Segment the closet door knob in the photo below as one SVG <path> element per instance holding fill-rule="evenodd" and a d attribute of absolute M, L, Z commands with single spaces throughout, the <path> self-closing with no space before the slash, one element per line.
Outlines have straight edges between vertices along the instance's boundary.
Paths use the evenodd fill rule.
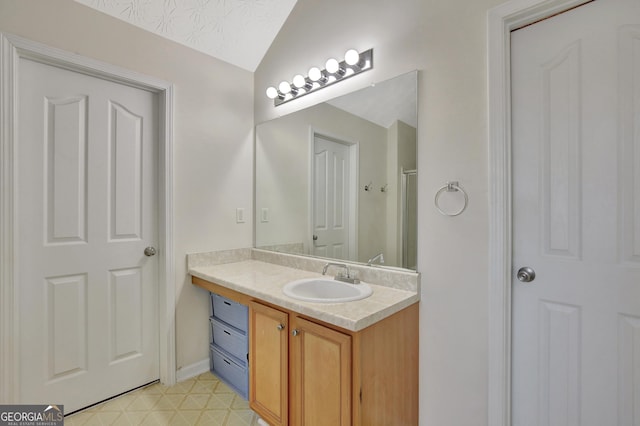
<path fill-rule="evenodd" d="M 300 332 L 296 329 L 295 328 L 292 332 L 293 337 L 294 336 L 297 336 L 299 333 Z"/>
<path fill-rule="evenodd" d="M 280 332 L 281 331 L 286 327 L 282 324 L 278 324 L 277 328 Z"/>
<path fill-rule="evenodd" d="M 534 280 L 536 275 L 534 270 L 532 268 L 528 267 L 523 267 L 518 270 L 517 275 L 518 280 L 519 280 L 526 283 L 530 282 Z"/>

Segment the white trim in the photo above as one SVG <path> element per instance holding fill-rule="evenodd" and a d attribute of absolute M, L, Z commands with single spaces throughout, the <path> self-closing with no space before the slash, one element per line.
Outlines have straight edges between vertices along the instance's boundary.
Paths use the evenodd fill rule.
<path fill-rule="evenodd" d="M 184 367 L 178 370 L 176 373 L 177 383 L 197 376 L 203 373 L 210 371 L 210 363 L 209 358 L 200 361 Z"/>
<path fill-rule="evenodd" d="M 3 379 L 0 384 L 0 401 L 4 403 L 17 402 L 19 393 L 19 355 L 18 340 L 19 330 L 17 305 L 17 259 L 15 254 L 17 221 L 15 198 L 17 184 L 14 152 L 17 141 L 15 122 L 17 106 L 18 65 L 20 58 L 25 58 L 99 78 L 155 92 L 159 96 L 161 128 L 159 139 L 160 150 L 159 167 L 159 202 L 160 208 L 159 227 L 160 231 L 158 248 L 160 260 L 159 285 L 159 354 L 161 382 L 168 385 L 174 384 L 176 379 L 175 332 L 175 291 L 173 223 L 173 87 L 170 83 L 154 78 L 8 34 L 0 33 L 0 70 L 2 77 L 0 84 L 0 187 L 0 232 L 2 236 L 0 246 L 0 309 L 2 313 L 0 328 L 0 375 Z"/>
<path fill-rule="evenodd" d="M 170 386 L 176 383 L 176 344 L 175 313 L 176 309 L 175 278 L 174 230 L 173 221 L 174 216 L 173 195 L 173 133 L 173 107 L 174 103 L 173 94 L 173 85 L 168 83 L 162 91 L 160 110 L 165 112 L 162 130 L 160 137 L 161 145 L 159 162 L 160 166 L 159 175 L 160 186 L 159 195 L 159 233 L 158 237 L 161 244 L 161 249 L 159 253 L 160 272 L 159 276 L 160 284 L 159 314 L 160 334 L 159 338 L 160 368 L 160 382 L 166 385 Z"/>
<path fill-rule="evenodd" d="M 11 124 L 16 114 L 17 105 L 14 99 L 15 54 L 9 41 L 0 35 L 0 116 L 0 236 L 0 302 L 0 346 L 0 378 L 0 401 L 4 403 L 11 403 L 15 401 L 14 394 L 17 385 L 14 365 L 14 361 L 19 359 L 13 337 L 19 335 L 14 320 L 14 313 L 17 307 L 14 298 L 14 253 L 13 249 L 16 245 L 14 227 L 16 216 L 14 209 L 14 193 L 11 189 L 16 181 L 14 165 L 14 128 Z"/>
<path fill-rule="evenodd" d="M 488 424 L 492 426 L 511 426 L 511 329 L 512 231 L 511 192 L 512 172 L 511 167 L 510 34 L 512 30 L 586 3 L 591 0 L 512 0 L 488 11 L 487 19 L 488 79 L 488 110 L 490 230 L 489 253 L 489 325 L 488 404 Z"/>

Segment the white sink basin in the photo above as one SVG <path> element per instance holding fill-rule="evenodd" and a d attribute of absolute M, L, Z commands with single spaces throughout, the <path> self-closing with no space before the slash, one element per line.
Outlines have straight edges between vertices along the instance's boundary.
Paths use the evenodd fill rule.
<path fill-rule="evenodd" d="M 335 303 L 353 301 L 363 299 L 370 296 L 373 291 L 367 283 L 351 284 L 327 278 L 309 278 L 294 281 L 287 284 L 283 287 L 283 293 L 288 296 L 295 299 L 309 302 L 324 303 Z"/>

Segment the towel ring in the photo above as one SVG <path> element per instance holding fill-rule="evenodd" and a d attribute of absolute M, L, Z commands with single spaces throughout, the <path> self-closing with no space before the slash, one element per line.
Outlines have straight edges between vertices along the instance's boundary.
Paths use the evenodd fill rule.
<path fill-rule="evenodd" d="M 453 182 L 448 182 L 437 191 L 435 195 L 434 202 L 436 209 L 443 215 L 452 217 L 460 215 L 466 208 L 468 204 L 468 196 L 466 192 L 460 187 L 458 181 L 451 181 Z M 449 192 L 461 192 L 464 197 L 464 204 L 460 210 L 452 213 L 446 212 L 441 209 L 439 205 L 439 198 L 444 191 Z"/>

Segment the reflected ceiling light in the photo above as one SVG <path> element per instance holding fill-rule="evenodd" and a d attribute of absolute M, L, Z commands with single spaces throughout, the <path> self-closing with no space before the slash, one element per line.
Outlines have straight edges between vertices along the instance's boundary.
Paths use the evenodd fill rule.
<path fill-rule="evenodd" d="M 325 68 L 323 71 L 317 67 L 311 67 L 308 72 L 306 77 L 299 74 L 293 77 L 292 83 L 283 80 L 277 87 L 269 87 L 266 92 L 268 98 L 274 100 L 274 105 L 277 106 L 301 96 L 305 95 L 373 68 L 373 48 L 360 53 L 354 49 L 350 49 L 345 54 L 345 59 L 340 62 L 336 59 L 332 58 L 326 61 Z"/>

